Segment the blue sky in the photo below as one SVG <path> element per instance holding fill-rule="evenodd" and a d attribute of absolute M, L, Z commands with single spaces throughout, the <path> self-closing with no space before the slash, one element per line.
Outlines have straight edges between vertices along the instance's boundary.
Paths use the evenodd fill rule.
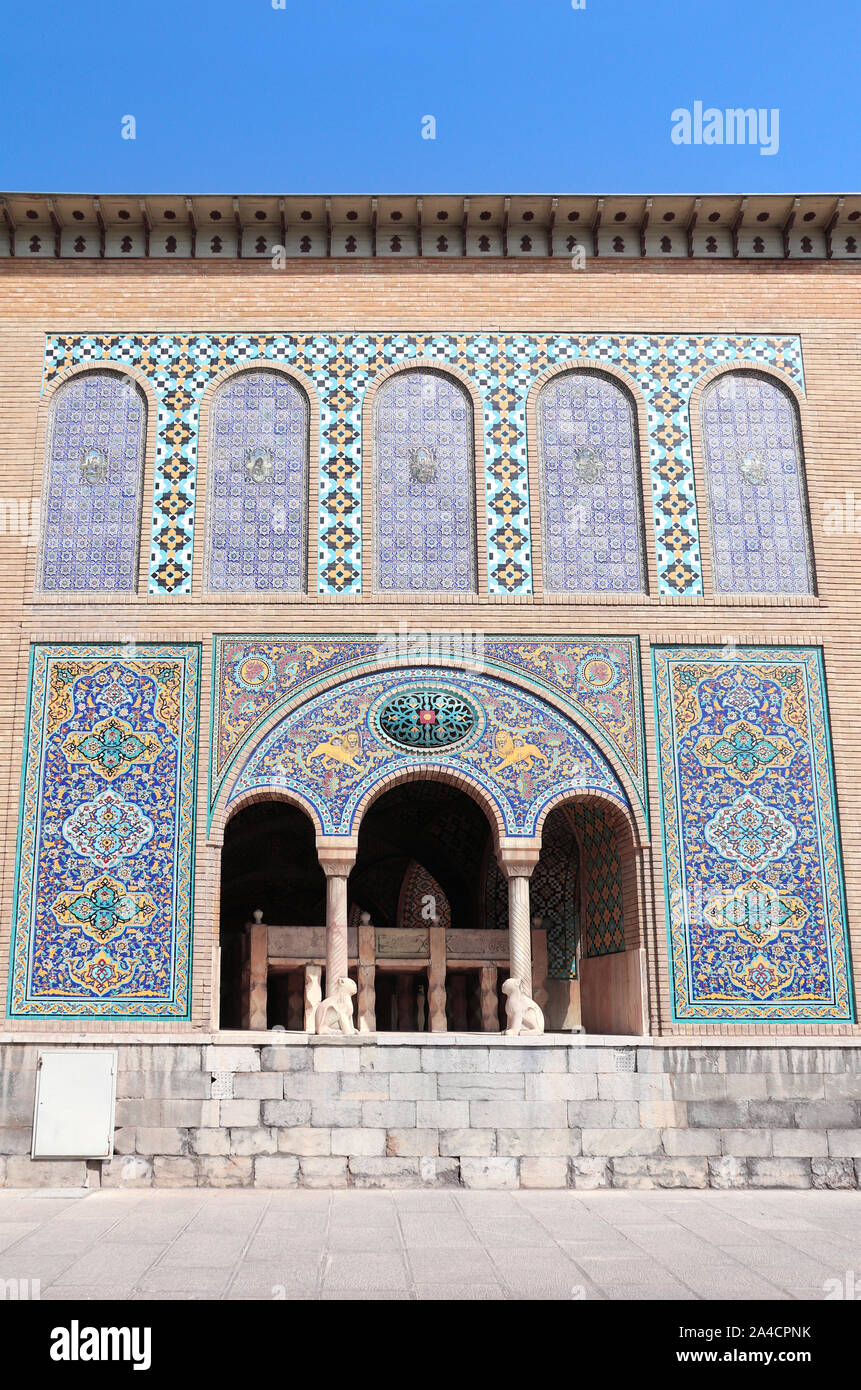
<path fill-rule="evenodd" d="M 3 25 L 0 185 L 7 190 L 58 192 L 455 192 L 842 192 L 858 187 L 861 146 L 861 2 L 853 0 L 588 0 L 576 11 L 571 0 L 283 0 L 177 0 L 132 4 L 119 0 L 43 0 L 37 5 L 6 6 Z M 705 106 L 779 109 L 779 151 L 763 156 L 757 146 L 677 145 L 670 140 L 671 112 L 699 101 Z M 422 117 L 436 119 L 436 140 L 421 139 Z M 135 117 L 136 139 L 121 139 L 122 117 Z"/>

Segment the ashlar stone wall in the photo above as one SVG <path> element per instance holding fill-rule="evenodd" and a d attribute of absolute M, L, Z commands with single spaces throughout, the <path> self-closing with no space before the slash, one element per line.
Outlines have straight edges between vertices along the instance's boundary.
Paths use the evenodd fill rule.
<path fill-rule="evenodd" d="M 811 1041 L 673 1047 L 647 1040 L 553 1037 L 531 1040 L 471 1035 L 399 1035 L 334 1038 L 294 1036 L 276 1043 L 149 1042 L 119 1045 L 115 1148 L 113 1160 L 34 1162 L 29 1158 L 39 1044 L 0 1043 L 0 1186 L 376 1187 L 458 1185 L 473 1188 L 715 1188 L 742 1187 L 853 1188 L 861 1185 L 861 1046 Z"/>

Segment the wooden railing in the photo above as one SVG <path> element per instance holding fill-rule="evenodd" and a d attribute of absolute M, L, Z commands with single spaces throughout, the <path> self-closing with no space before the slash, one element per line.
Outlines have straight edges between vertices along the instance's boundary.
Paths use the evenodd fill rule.
<path fill-rule="evenodd" d="M 357 973 L 357 1025 L 360 1032 L 376 1032 L 376 972 L 427 973 L 428 1031 L 447 1032 L 446 1003 L 446 978 L 448 971 L 478 970 L 482 1031 L 495 1032 L 499 1027 L 498 970 L 509 966 L 509 933 L 496 930 L 447 929 L 433 924 L 402 928 L 376 928 L 365 913 L 359 923 L 348 932 L 348 960 Z M 322 974 L 326 956 L 326 928 L 322 926 L 285 926 L 254 922 L 247 923 L 243 976 L 243 1026 L 253 1029 L 267 1029 L 269 973 L 304 972 L 304 1031 L 314 1032 L 313 1013 L 322 996 Z M 546 1001 L 547 955 L 545 930 L 540 927 L 532 928 L 533 993 L 541 1008 Z"/>

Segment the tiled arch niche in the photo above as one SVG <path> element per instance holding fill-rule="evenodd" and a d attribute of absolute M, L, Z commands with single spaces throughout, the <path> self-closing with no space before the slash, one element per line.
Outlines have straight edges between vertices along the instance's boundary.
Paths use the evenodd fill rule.
<path fill-rule="evenodd" d="M 362 433 L 364 395 L 384 372 L 420 360 L 464 374 L 481 405 L 485 457 L 475 460 L 482 478 L 484 551 L 477 559 L 490 595 L 528 595 L 534 592 L 532 537 L 538 519 L 531 516 L 527 450 L 527 403 L 536 380 L 550 368 L 584 362 L 623 373 L 645 403 L 648 438 L 639 440 L 650 485 L 655 559 L 654 592 L 663 597 L 697 597 L 705 592 L 689 411 L 690 397 L 699 380 L 717 367 L 734 365 L 775 375 L 802 393 L 805 385 L 798 336 L 515 333 L 330 333 L 300 334 L 80 334 L 51 336 L 46 340 L 45 386 L 74 366 L 132 368 L 151 384 L 158 406 L 148 589 L 153 594 L 192 594 L 200 406 L 211 383 L 230 366 L 283 366 L 312 383 L 319 402 L 319 488 L 311 504 L 317 512 L 317 593 L 349 595 L 363 592 L 363 472 L 368 467 L 369 443 Z"/>
<path fill-rule="evenodd" d="M 37 585 L 44 593 L 71 593 L 132 594 L 137 588 L 141 511 L 146 455 L 147 401 L 136 380 L 115 370 L 96 369 L 76 373 L 61 383 L 52 396 L 47 424 L 42 507 L 42 534 Z"/>
<path fill-rule="evenodd" d="M 714 590 L 717 595 L 802 595 L 815 593 L 809 514 L 799 416 L 796 401 L 783 382 L 761 372 L 739 370 L 721 373 L 703 387 L 699 401 L 702 459 L 706 483 Z"/>
<path fill-rule="evenodd" d="M 309 400 L 301 385 L 285 373 L 269 369 L 250 368 L 230 376 L 215 389 L 210 406 L 207 491 L 205 592 L 304 592 L 307 585 L 307 540 L 309 497 Z"/>

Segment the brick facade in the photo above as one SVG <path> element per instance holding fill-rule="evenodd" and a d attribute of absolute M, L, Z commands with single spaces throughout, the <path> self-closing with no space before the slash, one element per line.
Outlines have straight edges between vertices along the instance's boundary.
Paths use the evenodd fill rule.
<path fill-rule="evenodd" d="M 149 508 L 153 488 L 155 409 L 149 410 L 139 593 L 132 601 L 34 600 L 38 548 L 7 532 L 2 537 L 0 656 L 5 720 L 0 766 L 0 806 L 7 849 L 0 889 L 0 982 L 5 1000 L 30 642 L 116 640 L 129 633 L 142 642 L 202 642 L 201 727 L 209 726 L 211 637 L 214 632 L 371 633 L 404 619 L 430 630 L 456 625 L 495 634 L 633 634 L 641 639 L 647 765 L 652 813 L 652 846 L 641 918 L 649 973 L 649 1031 L 686 1039 L 712 1034 L 861 1036 L 858 1024 L 673 1024 L 671 1012 L 658 817 L 658 793 L 650 646 L 657 643 L 821 646 L 824 654 L 855 978 L 861 968 L 859 841 L 861 837 L 861 757 L 854 729 L 858 679 L 857 622 L 861 533 L 827 534 L 826 503 L 854 506 L 853 459 L 861 427 L 861 310 L 853 265 L 841 263 L 654 262 L 648 259 L 623 263 L 594 262 L 579 275 L 567 263 L 293 262 L 281 273 L 266 264 L 67 262 L 0 263 L 0 449 L 4 503 L 34 503 L 41 495 L 48 398 L 41 395 L 45 334 L 133 331 L 454 331 L 798 334 L 803 352 L 806 394 L 798 399 L 810 504 L 818 596 L 792 600 L 720 601 L 710 593 L 708 547 L 703 544 L 706 597 L 620 597 L 598 604 L 585 597 L 513 596 L 478 595 L 440 602 L 420 595 L 379 601 L 369 589 L 361 595 L 225 598 L 202 594 L 203 526 L 197 528 L 192 595 L 147 596 Z M 217 945 L 219 846 L 208 839 L 205 797 L 208 751 L 204 737 L 200 748 L 191 1033 L 207 1033 L 218 1024 L 213 989 Z M 85 1030 L 106 1040 L 139 1031 L 139 1024 L 92 1020 Z M 692 411 L 692 438 L 699 497 L 704 495 L 697 410 Z M 16 1020 L 15 1036 L 46 1036 L 45 1024 Z M 82 1026 L 71 1022 L 51 1027 L 54 1038 L 79 1034 Z M 365 511 L 365 565 L 372 555 L 371 515 Z M 176 1024 L 152 1022 L 152 1033 L 176 1032 Z M 312 497 L 318 459 L 311 440 Z M 533 510 L 533 536 L 540 542 L 540 525 Z M 647 549 L 654 543 L 646 510 Z"/>

